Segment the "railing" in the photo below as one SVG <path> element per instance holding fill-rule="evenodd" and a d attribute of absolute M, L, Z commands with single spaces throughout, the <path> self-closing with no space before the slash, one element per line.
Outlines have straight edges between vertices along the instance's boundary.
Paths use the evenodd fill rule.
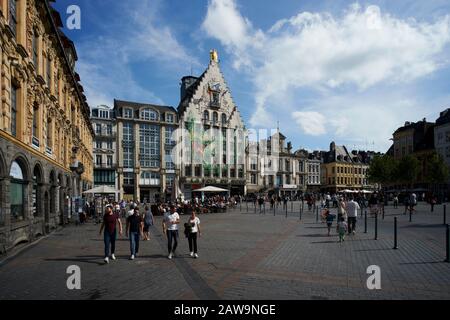
<path fill-rule="evenodd" d="M 100 163 L 95 163 L 94 166 L 94 168 L 99 169 L 112 169 L 116 168 L 116 164 Z"/>

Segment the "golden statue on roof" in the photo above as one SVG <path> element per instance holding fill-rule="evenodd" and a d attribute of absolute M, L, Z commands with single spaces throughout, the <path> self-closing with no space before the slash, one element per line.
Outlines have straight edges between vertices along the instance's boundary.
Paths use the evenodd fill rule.
<path fill-rule="evenodd" d="M 218 62 L 218 54 L 216 49 L 212 49 L 211 51 L 210 49 L 210 61 Z"/>

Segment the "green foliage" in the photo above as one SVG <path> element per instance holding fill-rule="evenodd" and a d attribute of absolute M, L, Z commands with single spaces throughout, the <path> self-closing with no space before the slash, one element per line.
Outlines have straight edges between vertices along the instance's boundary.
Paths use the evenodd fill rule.
<path fill-rule="evenodd" d="M 398 163 L 392 157 L 386 155 L 382 156 L 377 156 L 372 160 L 369 168 L 367 172 L 367 177 L 370 182 L 375 183 L 386 184 L 390 183 L 395 182 L 396 178 L 395 176 L 397 171 Z"/>
<path fill-rule="evenodd" d="M 420 167 L 420 162 L 416 157 L 411 155 L 407 155 L 400 160 L 398 164 L 398 167 L 396 171 L 396 181 L 411 185 L 416 181 L 419 173 Z"/>
<path fill-rule="evenodd" d="M 449 171 L 448 167 L 440 155 L 436 153 L 433 153 L 429 159 L 427 168 L 426 177 L 425 177 L 428 182 L 437 184 L 441 183 L 445 183 L 448 180 L 449 176 Z"/>

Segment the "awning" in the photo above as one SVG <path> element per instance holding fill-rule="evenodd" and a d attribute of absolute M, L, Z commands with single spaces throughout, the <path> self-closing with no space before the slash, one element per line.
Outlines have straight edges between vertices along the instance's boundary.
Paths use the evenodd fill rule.
<path fill-rule="evenodd" d="M 212 186 L 208 186 L 206 187 L 194 190 L 192 191 L 195 192 L 229 192 L 229 190 L 216 187 Z"/>
<path fill-rule="evenodd" d="M 108 186 L 98 186 L 100 187 L 96 187 L 83 192 L 83 194 L 116 194 L 120 192 L 120 191 Z"/>

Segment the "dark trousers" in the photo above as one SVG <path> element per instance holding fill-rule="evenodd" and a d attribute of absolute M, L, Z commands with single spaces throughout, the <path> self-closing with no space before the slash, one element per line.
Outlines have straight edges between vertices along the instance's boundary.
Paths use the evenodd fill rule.
<path fill-rule="evenodd" d="M 178 230 L 167 230 L 168 246 L 168 251 L 170 255 L 171 252 L 174 253 L 177 247 L 178 243 Z"/>
<path fill-rule="evenodd" d="M 350 234 L 351 232 L 356 230 L 356 217 L 348 217 L 348 233 Z"/>
<path fill-rule="evenodd" d="M 190 252 L 198 253 L 197 252 L 197 234 L 196 232 L 194 233 L 189 233 L 188 236 L 189 248 Z"/>
<path fill-rule="evenodd" d="M 130 232 L 129 236 L 130 242 L 130 249 L 131 255 L 136 255 L 139 251 L 139 246 L 140 236 L 139 232 Z"/>
<path fill-rule="evenodd" d="M 110 247 L 111 249 L 111 254 L 114 254 L 115 252 L 116 230 L 115 230 L 111 233 L 107 230 L 105 230 L 104 233 L 105 257 L 109 257 Z"/>

